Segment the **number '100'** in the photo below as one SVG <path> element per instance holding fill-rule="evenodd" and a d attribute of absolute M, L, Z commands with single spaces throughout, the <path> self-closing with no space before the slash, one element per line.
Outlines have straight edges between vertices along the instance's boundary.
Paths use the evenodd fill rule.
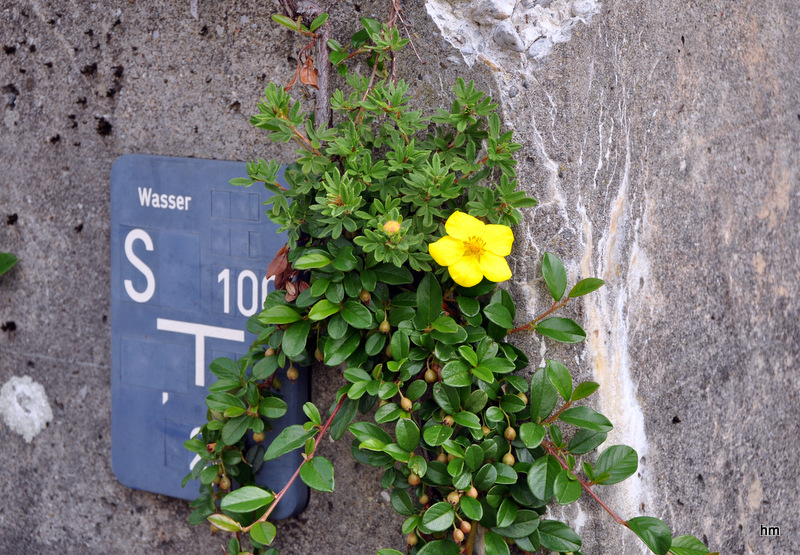
<path fill-rule="evenodd" d="M 248 270 L 240 271 L 236 280 L 236 306 L 240 314 L 246 317 L 250 317 L 262 308 L 268 292 L 269 284 L 275 279 L 273 278 L 267 279 L 265 276 L 261 281 L 261 294 L 259 297 L 259 281 L 254 271 Z M 232 297 L 231 292 L 231 269 L 225 268 L 218 273 L 217 278 L 218 283 L 222 283 L 223 293 L 223 310 L 226 314 L 230 314 Z M 244 296 L 249 291 L 249 297 Z M 245 284 L 249 281 L 249 286 Z"/>

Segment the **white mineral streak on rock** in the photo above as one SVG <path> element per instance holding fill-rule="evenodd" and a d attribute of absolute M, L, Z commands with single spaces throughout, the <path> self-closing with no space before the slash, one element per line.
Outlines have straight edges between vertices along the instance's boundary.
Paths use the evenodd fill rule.
<path fill-rule="evenodd" d="M 593 360 L 595 379 L 600 384 L 598 409 L 612 421 L 614 427 L 605 445 L 624 444 L 633 447 L 641 458 L 646 456 L 648 447 L 643 416 L 637 397 L 637 384 L 632 380 L 628 347 L 632 293 L 639 289 L 639 281 L 647 279 L 649 266 L 646 256 L 638 245 L 638 231 L 633 231 L 630 219 L 629 193 L 631 160 L 630 135 L 624 104 L 620 108 L 620 117 L 625 137 L 625 159 L 621 178 L 611 207 L 607 226 L 598 242 L 597 257 L 592 251 L 592 225 L 583 206 L 579 209 L 583 220 L 583 238 L 585 249 L 581 262 L 580 276 L 598 276 L 607 282 L 601 289 L 585 298 L 587 337 L 589 356 Z M 640 514 L 642 502 L 649 508 L 651 502 L 644 465 L 640 465 L 639 473 L 607 491 L 618 498 L 616 505 L 624 518 Z"/>
<path fill-rule="evenodd" d="M 542 62 L 557 44 L 570 40 L 573 28 L 579 23 L 589 24 L 593 15 L 599 12 L 601 4 L 598 0 L 469 0 L 426 0 L 426 9 L 445 39 L 460 52 L 470 68 L 477 60 L 494 69 L 499 68 L 505 71 L 524 69 L 530 62 L 518 53 L 526 52 L 532 62 Z"/>
<path fill-rule="evenodd" d="M 6 425 L 14 432 L 20 434 L 27 443 L 31 442 L 34 437 L 46 427 L 47 423 L 53 419 L 53 415 L 46 394 L 42 385 L 34 381 L 28 376 L 18 377 L 14 376 L 0 388 L 0 413 Z"/>

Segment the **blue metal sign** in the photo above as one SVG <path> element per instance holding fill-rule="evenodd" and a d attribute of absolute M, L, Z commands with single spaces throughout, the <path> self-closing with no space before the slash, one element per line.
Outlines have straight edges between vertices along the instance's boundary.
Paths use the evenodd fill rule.
<path fill-rule="evenodd" d="M 264 214 L 262 204 L 271 194 L 262 187 L 238 188 L 228 185 L 230 178 L 246 176 L 244 163 L 141 155 L 124 155 L 116 161 L 111 171 L 112 347 L 112 467 L 119 481 L 126 486 L 189 500 L 197 496 L 199 481 L 181 488 L 181 480 L 188 472 L 195 456 L 182 446 L 206 419 L 207 386 L 217 378 L 207 370 L 212 359 L 223 356 L 235 359 L 246 352 L 255 337 L 244 329 L 248 317 L 260 311 L 271 284 L 265 277 L 266 266 L 286 241 Z M 301 372 L 301 378 L 291 385 L 284 375 L 282 392 L 290 409 L 267 435 L 266 444 L 286 426 L 304 421 L 302 406 L 308 399 L 307 372 Z M 302 461 L 299 451 L 263 465 L 258 482 L 277 491 L 282 488 Z M 276 518 L 286 518 L 305 508 L 309 488 L 297 481 L 275 510 Z"/>

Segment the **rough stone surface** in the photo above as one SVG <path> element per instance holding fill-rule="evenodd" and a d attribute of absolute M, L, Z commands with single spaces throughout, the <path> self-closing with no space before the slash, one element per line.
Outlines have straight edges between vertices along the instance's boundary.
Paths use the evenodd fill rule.
<path fill-rule="evenodd" d="M 566 311 L 587 324 L 589 342 L 564 349 L 526 337 L 518 339 L 534 361 L 555 356 L 571 364 L 581 377 L 602 383 L 597 407 L 617 424 L 612 441 L 632 445 L 644 455 L 637 480 L 601 490 L 624 518 L 646 513 L 664 519 L 676 533 L 692 533 L 726 554 L 798 553 L 798 386 L 800 258 L 797 254 L 800 140 L 800 34 L 792 0 L 772 0 L 755 5 L 643 0 L 608 2 L 587 27 L 581 25 L 539 65 L 528 60 L 479 58 L 479 42 L 454 51 L 439 30 L 435 11 L 416 2 L 403 7 L 425 66 L 406 51 L 398 72 L 412 82 L 421 107 L 450 103 L 449 90 L 457 75 L 474 79 L 500 101 L 506 123 L 517 132 L 520 183 L 541 201 L 518 230 L 509 287 L 518 302 L 520 323 L 547 306 L 537 262 L 546 249 L 564 258 L 572 280 L 594 274 L 609 285 Z M 280 4 L 159 0 L 114 5 L 38 0 L 0 3 L 0 250 L 17 253 L 21 262 L 0 281 L 0 384 L 21 371 L 45 386 L 55 420 L 30 444 L 9 433 L 0 447 L 8 489 L 0 514 L 0 553 L 219 553 L 223 541 L 185 523 L 190 510 L 184 502 L 125 488 L 115 481 L 110 467 L 108 173 L 117 155 L 134 152 L 227 159 L 291 156 L 291 149 L 270 143 L 246 123 L 262 87 L 270 80 L 289 81 L 301 43 L 268 21 Z M 402 548 L 400 523 L 382 494 L 374 470 L 354 463 L 345 442 L 323 446 L 337 468 L 337 494 L 314 495 L 304 515 L 279 524 L 281 553 L 372 554 L 380 547 Z M 569 521 L 584 536 L 584 554 L 639 554 L 645 549 L 587 500 L 565 511 L 554 506 L 551 516 Z M 345 2 L 334 9 L 333 33 L 344 39 L 355 29 L 353 15 L 384 17 L 386 6 Z M 314 401 L 328 405 L 340 381 L 322 371 L 314 376 Z M 760 537 L 760 526 L 780 526 L 781 537 Z M 469 54 L 471 69 L 452 57 Z"/>

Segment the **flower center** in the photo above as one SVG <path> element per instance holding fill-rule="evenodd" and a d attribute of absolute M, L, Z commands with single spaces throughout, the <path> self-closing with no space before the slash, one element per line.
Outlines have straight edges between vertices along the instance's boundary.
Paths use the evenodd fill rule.
<path fill-rule="evenodd" d="M 473 236 L 464 242 L 465 248 L 473 255 L 477 255 L 481 254 L 484 250 L 486 244 L 484 240 L 480 237 Z"/>

